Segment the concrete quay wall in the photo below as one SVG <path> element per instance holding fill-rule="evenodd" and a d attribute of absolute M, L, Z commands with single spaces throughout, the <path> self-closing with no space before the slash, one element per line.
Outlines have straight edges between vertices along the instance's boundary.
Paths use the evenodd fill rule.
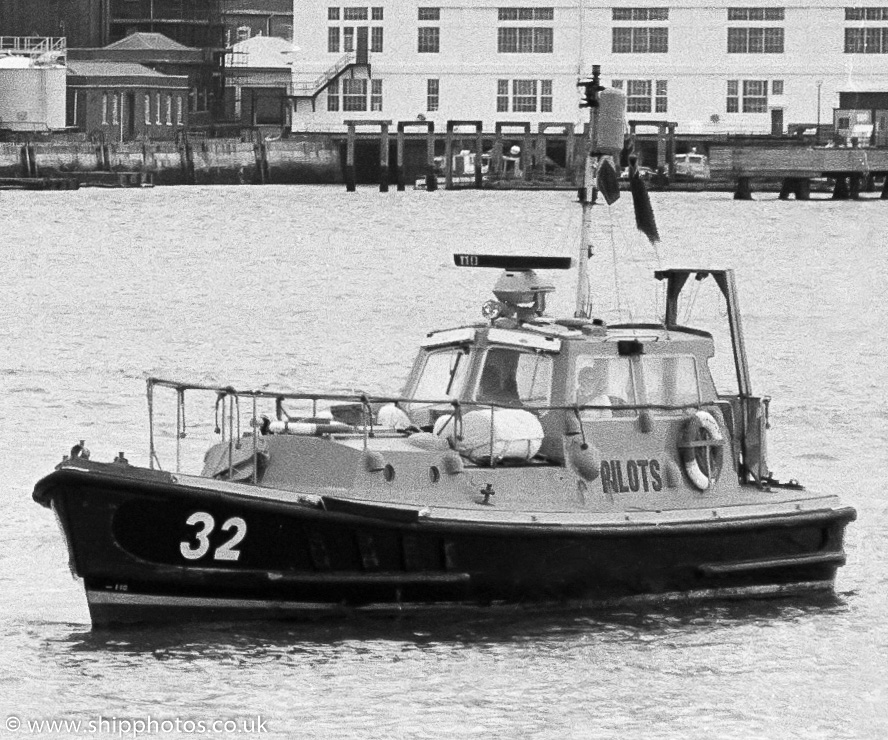
<path fill-rule="evenodd" d="M 343 182 L 340 148 L 329 136 L 311 135 L 303 137 L 257 142 L 229 139 L 184 140 L 179 142 L 113 143 L 68 142 L 0 143 L 0 178 L 26 178 L 47 177 L 76 179 L 79 174 L 110 173 L 136 173 L 155 184 L 191 184 L 330 183 Z"/>
<path fill-rule="evenodd" d="M 275 141 L 265 141 L 265 152 L 270 182 L 278 184 L 301 184 L 305 183 L 320 184 L 342 183 L 344 176 L 339 145 L 335 143 L 332 137 L 325 135 L 303 135 Z"/>

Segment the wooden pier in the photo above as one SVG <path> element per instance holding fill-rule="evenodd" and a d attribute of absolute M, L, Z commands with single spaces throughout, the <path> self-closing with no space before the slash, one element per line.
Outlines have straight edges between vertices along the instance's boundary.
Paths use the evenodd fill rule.
<path fill-rule="evenodd" d="M 358 160 L 363 159 L 366 168 L 372 168 L 381 191 L 388 191 L 391 154 L 390 131 L 395 127 L 395 177 L 399 191 L 403 190 L 410 178 L 414 186 L 432 190 L 437 189 L 440 179 L 445 189 L 480 188 L 574 188 L 581 171 L 585 132 L 577 133 L 572 122 L 549 122 L 538 125 L 535 132 L 529 122 L 496 122 L 493 132 L 484 132 L 482 122 L 477 120 L 450 120 L 443 132 L 436 132 L 432 122 L 417 120 L 394 122 L 390 120 L 346 120 L 347 133 L 329 135 L 335 146 L 344 146 L 344 179 L 348 191 L 354 190 L 358 179 Z M 368 154 L 378 146 L 379 159 L 377 167 Z"/>
<path fill-rule="evenodd" d="M 834 182 L 832 199 L 857 199 L 864 190 L 872 191 L 875 178 L 888 176 L 888 149 L 812 147 L 808 146 L 784 147 L 719 144 L 712 144 L 710 148 L 709 161 L 712 179 L 736 182 L 734 197 L 739 200 L 752 199 L 753 182 L 780 181 L 780 199 L 788 199 L 791 195 L 800 200 L 809 200 L 812 181 L 828 178 Z M 879 197 L 888 200 L 888 177 Z"/>

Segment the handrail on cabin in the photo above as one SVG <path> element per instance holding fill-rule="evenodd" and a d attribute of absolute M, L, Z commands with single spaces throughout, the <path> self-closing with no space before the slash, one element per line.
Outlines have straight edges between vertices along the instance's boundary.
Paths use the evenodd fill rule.
<path fill-rule="evenodd" d="M 399 395 L 374 395 L 361 392 L 343 393 L 320 391 L 316 392 L 300 391 L 290 391 L 282 389 L 237 389 L 231 386 L 174 381 L 153 377 L 147 379 L 149 394 L 155 386 L 168 388 L 180 392 L 191 390 L 213 392 L 222 395 L 229 395 L 260 399 L 317 401 L 322 400 L 377 404 L 402 403 L 440 405 L 445 404 L 503 408 L 517 408 L 530 411 L 546 411 L 584 409 L 611 410 L 616 407 L 590 404 L 566 404 L 562 405 L 522 403 L 519 408 L 515 404 L 485 401 L 460 401 L 455 399 L 438 397 L 426 399 Z M 684 410 L 697 409 L 715 402 L 700 401 L 686 404 L 621 404 L 618 408 L 622 410 Z"/>
<path fill-rule="evenodd" d="M 190 391 L 208 392 L 217 394 L 216 409 L 222 408 L 222 424 L 216 424 L 225 439 L 225 402 L 228 401 L 228 437 L 230 445 L 229 458 L 233 457 L 234 433 L 234 419 L 237 418 L 237 436 L 240 437 L 240 397 L 252 400 L 252 417 L 249 422 L 254 440 L 254 457 L 258 454 L 257 438 L 261 424 L 256 402 L 260 399 L 275 400 L 277 419 L 285 416 L 292 420 L 282 406 L 283 401 L 312 401 L 312 416 L 316 415 L 318 401 L 338 401 L 361 405 L 363 420 L 361 424 L 344 424 L 343 434 L 349 433 L 348 426 L 356 434 L 363 434 L 366 448 L 368 436 L 373 436 L 374 428 L 372 405 L 404 403 L 454 407 L 452 413 L 457 419 L 468 409 L 518 409 L 537 413 L 552 411 L 569 411 L 579 415 L 581 411 L 591 410 L 608 411 L 640 411 L 644 410 L 675 411 L 697 410 L 713 403 L 700 401 L 688 404 L 627 404 L 618 406 L 594 404 L 522 404 L 518 407 L 514 404 L 482 401 L 466 401 L 444 398 L 425 399 L 395 395 L 371 395 L 359 392 L 349 393 L 292 391 L 281 389 L 237 389 L 229 385 L 183 382 L 153 377 L 147 378 L 147 395 L 149 418 L 149 463 L 151 468 L 161 468 L 154 441 L 154 389 L 158 387 L 173 390 L 176 396 L 176 468 L 178 473 L 181 463 L 181 439 L 185 437 L 185 392 Z M 256 472 L 255 466 L 253 475 L 255 484 Z"/>

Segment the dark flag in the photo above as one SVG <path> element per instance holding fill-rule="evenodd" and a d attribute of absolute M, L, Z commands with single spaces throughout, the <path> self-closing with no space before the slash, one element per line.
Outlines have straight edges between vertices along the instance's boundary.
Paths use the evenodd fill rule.
<path fill-rule="evenodd" d="M 610 160 L 604 157 L 599 164 L 597 176 L 597 186 L 608 205 L 611 205 L 619 199 L 620 195 L 619 183 L 617 174 Z"/>
<path fill-rule="evenodd" d="M 629 183 L 633 199 L 637 228 L 653 243 L 660 241 L 659 235 L 652 207 L 647 189 L 640 176 L 638 169 L 633 163 L 630 167 Z"/>

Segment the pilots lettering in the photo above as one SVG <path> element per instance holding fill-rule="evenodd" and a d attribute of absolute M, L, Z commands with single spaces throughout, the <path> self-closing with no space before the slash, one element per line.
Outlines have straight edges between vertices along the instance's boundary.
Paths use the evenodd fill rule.
<path fill-rule="evenodd" d="M 657 459 L 624 461 L 620 460 L 602 461 L 600 468 L 600 477 L 604 493 L 648 492 L 652 490 L 656 492 L 662 490 L 661 466 Z"/>

